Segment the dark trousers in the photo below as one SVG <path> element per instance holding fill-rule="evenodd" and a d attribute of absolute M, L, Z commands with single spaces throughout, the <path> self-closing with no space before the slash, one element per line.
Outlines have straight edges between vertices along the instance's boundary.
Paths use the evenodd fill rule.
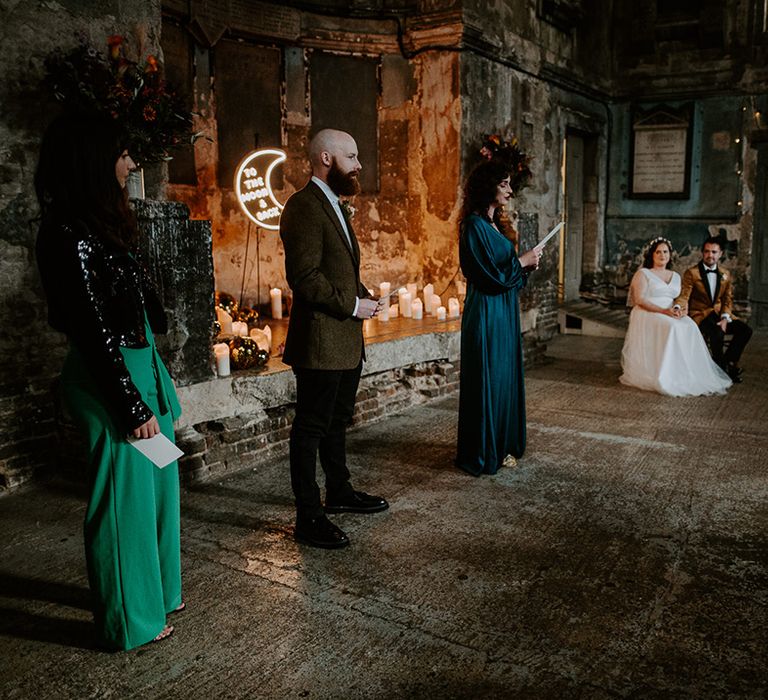
<path fill-rule="evenodd" d="M 290 463 L 291 481 L 299 519 L 316 517 L 324 512 L 316 479 L 316 460 L 318 453 L 325 476 L 326 495 L 343 496 L 351 494 L 350 474 L 346 464 L 345 434 L 352 417 L 363 363 L 353 370 L 318 370 L 294 368 L 297 391 L 296 411 L 290 435 Z"/>
<path fill-rule="evenodd" d="M 723 332 L 719 325 L 720 318 L 718 314 L 713 312 L 700 323 L 699 328 L 709 347 L 714 361 L 722 367 L 732 364 L 737 364 L 745 347 L 751 336 L 753 331 L 747 324 L 739 320 L 735 319 L 728 323 L 726 333 Z M 724 338 L 727 332 L 733 335 L 727 349 L 724 353 Z"/>

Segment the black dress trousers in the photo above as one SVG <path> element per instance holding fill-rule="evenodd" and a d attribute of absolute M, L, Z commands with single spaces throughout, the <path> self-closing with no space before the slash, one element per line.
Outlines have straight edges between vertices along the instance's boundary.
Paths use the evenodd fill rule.
<path fill-rule="evenodd" d="M 362 368 L 362 362 L 353 370 L 326 370 L 294 368 L 297 394 L 296 411 L 290 435 L 290 463 L 291 481 L 299 518 L 314 518 L 324 513 L 316 477 L 316 460 L 319 453 L 321 466 L 325 474 L 326 496 L 343 497 L 351 494 L 350 474 L 346 462 L 346 449 L 345 440 L 346 430 L 352 419 Z"/>

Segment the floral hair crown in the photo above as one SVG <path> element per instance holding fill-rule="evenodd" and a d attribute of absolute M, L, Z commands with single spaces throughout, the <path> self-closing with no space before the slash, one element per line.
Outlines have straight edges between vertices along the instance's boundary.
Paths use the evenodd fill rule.
<path fill-rule="evenodd" d="M 665 243 L 668 247 L 671 253 L 673 247 L 671 241 L 663 236 L 659 236 L 651 240 L 647 245 L 645 249 L 646 252 L 650 251 L 653 247 L 661 243 Z"/>
<path fill-rule="evenodd" d="M 493 160 L 504 163 L 510 174 L 510 185 L 514 194 L 518 194 L 521 190 L 529 185 L 532 178 L 532 173 L 529 166 L 532 158 L 521 149 L 517 138 L 513 137 L 510 141 L 506 141 L 499 134 L 493 134 L 484 137 L 479 153 L 486 160 Z"/>

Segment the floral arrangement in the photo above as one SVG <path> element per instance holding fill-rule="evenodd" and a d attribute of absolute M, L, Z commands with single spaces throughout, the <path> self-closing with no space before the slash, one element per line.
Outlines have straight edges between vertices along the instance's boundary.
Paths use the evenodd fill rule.
<path fill-rule="evenodd" d="M 107 39 L 108 56 L 81 39 L 79 45 L 66 52 L 58 48 L 48 55 L 45 61 L 46 74 L 45 82 L 52 89 L 56 99 L 75 109 L 100 112 L 114 118 L 126 132 L 128 149 L 132 157 L 139 165 L 170 160 L 169 150 L 193 143 L 200 135 L 192 131 L 192 114 L 185 106 L 181 98 L 163 79 L 157 58 L 150 54 L 142 64 L 125 57 L 125 37 L 114 35 Z"/>
<path fill-rule="evenodd" d="M 352 206 L 348 200 L 339 200 L 339 205 L 342 210 L 348 219 L 350 219 L 354 216 L 356 212 L 356 208 Z"/>
<path fill-rule="evenodd" d="M 532 173 L 529 166 L 532 157 L 525 154 L 520 147 L 517 138 L 513 137 L 511 141 L 507 141 L 497 134 L 485 136 L 479 155 L 489 160 L 500 160 L 508 167 L 510 174 L 510 183 L 513 194 L 516 195 L 531 183 Z"/>

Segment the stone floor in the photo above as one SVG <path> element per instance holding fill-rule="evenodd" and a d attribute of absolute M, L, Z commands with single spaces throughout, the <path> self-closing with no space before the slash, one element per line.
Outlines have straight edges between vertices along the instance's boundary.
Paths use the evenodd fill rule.
<path fill-rule="evenodd" d="M 183 557 L 187 611 L 175 617 L 176 633 L 170 640 L 127 653 L 107 654 L 92 647 L 81 537 L 82 497 L 67 486 L 53 484 L 0 499 L 0 697 L 13 698 L 768 698 L 768 333 L 755 336 L 745 358 L 746 380 L 723 397 L 675 399 L 631 389 L 618 384 L 620 340 L 565 336 L 550 346 L 550 362 L 527 373 L 529 449 L 519 464 L 492 477 L 471 478 L 452 467 L 457 398 L 438 400 L 352 432 L 348 444 L 357 485 L 390 498 L 391 511 L 373 516 L 336 516 L 354 543 L 346 551 L 326 552 L 297 547 L 291 537 L 292 508 L 285 460 L 183 493 Z"/>

